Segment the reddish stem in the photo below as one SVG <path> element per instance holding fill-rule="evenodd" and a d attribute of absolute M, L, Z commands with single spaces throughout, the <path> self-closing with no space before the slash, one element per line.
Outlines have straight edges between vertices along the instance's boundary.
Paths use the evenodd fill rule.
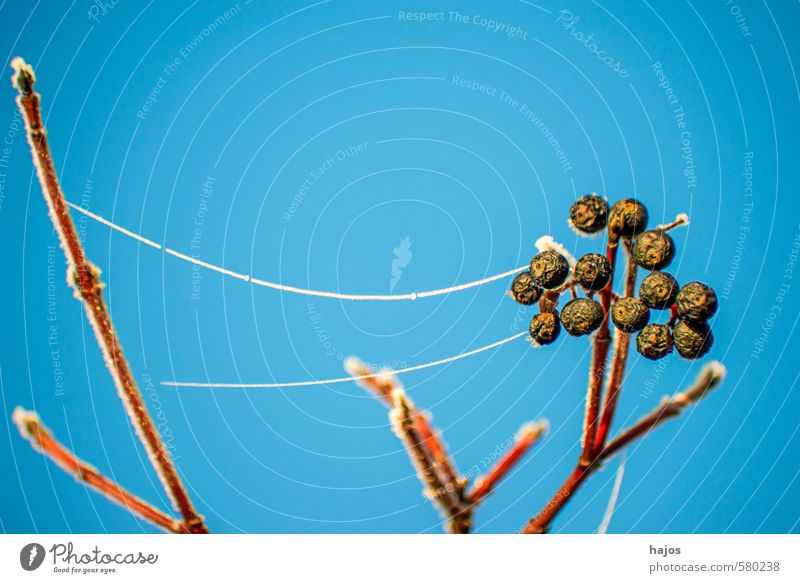
<path fill-rule="evenodd" d="M 611 302 L 613 297 L 613 284 L 618 243 L 616 239 L 609 239 L 606 250 L 606 255 L 611 268 L 611 274 L 610 281 L 600 294 L 601 305 L 604 313 L 603 321 L 594 338 L 592 358 L 586 401 L 586 409 L 582 441 L 583 450 L 580 463 L 585 466 L 589 464 L 594 456 L 594 444 L 597 428 L 600 405 L 609 347 L 609 319 Z"/>
<path fill-rule="evenodd" d="M 98 492 L 104 495 L 132 513 L 167 531 L 184 535 L 189 532 L 183 523 L 166 514 L 124 489 L 115 482 L 99 473 L 96 469 L 81 460 L 53 437 L 48 428 L 43 425 L 36 414 L 17 407 L 14 413 L 13 418 L 23 436 L 31 443 L 32 447 L 51 459 L 63 469 Z"/>
<path fill-rule="evenodd" d="M 629 352 L 630 335 L 615 328 L 615 341 L 606 393 L 598 429 L 593 446 L 593 452 L 598 452 L 602 450 L 612 423 L 622 386 L 623 378 Z M 624 297 L 630 297 L 634 295 L 637 273 L 637 267 L 630 252 L 629 244 L 624 245 L 626 253 L 626 263 L 624 281 Z"/>
<path fill-rule="evenodd" d="M 20 57 L 11 61 L 15 71 L 13 82 L 19 92 L 17 103 L 25 121 L 27 134 L 42 190 L 72 274 L 70 278 L 84 307 L 126 410 L 168 495 L 183 517 L 188 529 L 194 533 L 208 533 L 201 516 L 197 514 L 143 400 L 123 351 L 103 298 L 98 269 L 88 261 L 69 212 L 54 166 L 41 116 L 40 97 L 33 89 L 35 77 L 31 68 Z"/>
<path fill-rule="evenodd" d="M 680 414 L 684 409 L 700 400 L 724 379 L 725 370 L 719 362 L 711 362 L 704 367 L 693 384 L 684 391 L 671 398 L 666 397 L 654 410 L 635 423 L 606 445 L 589 464 L 585 465 L 579 463 L 562 486 L 538 515 L 531 519 L 522 531 L 523 534 L 542 534 L 548 531 L 553 520 L 573 496 L 588 476 L 601 467 L 601 463 L 634 441 L 641 438 L 667 420 Z"/>
<path fill-rule="evenodd" d="M 516 464 L 541 438 L 546 430 L 547 424 L 541 422 L 536 424 L 530 424 L 523 428 L 514 444 L 491 469 L 484 477 L 478 479 L 474 488 L 468 495 L 467 500 L 470 504 L 477 504 L 493 491 L 496 486 L 510 471 Z"/>

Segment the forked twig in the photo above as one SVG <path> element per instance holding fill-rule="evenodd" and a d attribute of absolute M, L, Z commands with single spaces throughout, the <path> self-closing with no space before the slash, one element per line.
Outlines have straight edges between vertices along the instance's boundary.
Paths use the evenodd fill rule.
<path fill-rule="evenodd" d="M 64 470 L 93 489 L 132 513 L 169 532 L 180 534 L 189 534 L 183 522 L 168 515 L 124 489 L 111 479 L 105 477 L 96 469 L 80 459 L 72 452 L 54 438 L 47 427 L 43 424 L 36 413 L 18 407 L 13 411 L 12 420 L 17 426 L 21 435 L 31 443 L 32 447 L 52 460 Z"/>
<path fill-rule="evenodd" d="M 713 361 L 704 366 L 694 383 L 684 391 L 671 397 L 665 397 L 656 409 L 639 420 L 608 443 L 602 451 L 598 453 L 592 463 L 588 465 L 579 464 L 554 496 L 536 517 L 532 518 L 523 530 L 523 534 L 542 534 L 547 532 L 552 521 L 580 487 L 587 477 L 600 468 L 603 461 L 613 456 L 626 446 L 645 435 L 669 419 L 678 415 L 685 409 L 703 398 L 724 379 L 725 369 L 720 362 Z"/>
<path fill-rule="evenodd" d="M 129 367 L 103 298 L 98 269 L 88 261 L 69 212 L 68 207 L 57 177 L 42 120 L 39 94 L 34 91 L 35 76 L 31 67 L 18 57 L 12 61 L 14 86 L 18 91 L 17 103 L 26 125 L 26 131 L 39 181 L 68 264 L 68 282 L 74 288 L 76 297 L 82 302 L 126 410 L 172 503 L 182 516 L 187 529 L 194 534 L 208 532 L 201 516 L 197 514 L 149 413 Z"/>

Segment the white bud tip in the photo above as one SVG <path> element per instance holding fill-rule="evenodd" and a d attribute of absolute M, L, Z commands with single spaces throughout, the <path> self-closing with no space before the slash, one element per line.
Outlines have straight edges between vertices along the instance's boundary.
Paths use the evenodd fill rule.
<path fill-rule="evenodd" d="M 569 263 L 570 267 L 574 267 L 576 261 L 573 255 L 561 244 L 554 240 L 552 236 L 548 235 L 544 235 L 537 240 L 535 244 L 536 248 L 541 252 L 548 250 L 553 250 L 565 257 Z"/>

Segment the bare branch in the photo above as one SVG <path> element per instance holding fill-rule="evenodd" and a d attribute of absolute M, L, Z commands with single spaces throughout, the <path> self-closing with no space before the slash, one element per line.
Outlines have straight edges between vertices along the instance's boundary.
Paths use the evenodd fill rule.
<path fill-rule="evenodd" d="M 689 406 L 701 400 L 725 378 L 725 368 L 720 362 L 712 361 L 704 366 L 694 383 L 684 391 L 670 398 L 665 398 L 657 408 L 611 441 L 588 465 L 578 464 L 562 486 L 538 515 L 531 519 L 521 533 L 526 534 L 542 534 L 548 532 L 551 523 L 587 478 L 595 471 L 601 467 L 601 462 L 609 458 L 631 443 L 647 434 L 668 419 L 678 415 Z"/>
<path fill-rule="evenodd" d="M 18 407 L 13 412 L 12 419 L 23 437 L 28 440 L 33 448 L 52 460 L 65 471 L 73 475 L 78 481 L 82 482 L 133 514 L 169 532 L 180 534 L 189 534 L 186 526 L 180 521 L 166 514 L 129 492 L 88 464 L 79 459 L 69 450 L 55 439 L 36 413 Z"/>
<path fill-rule="evenodd" d="M 455 534 L 467 534 L 471 527 L 471 508 L 462 500 L 463 484 L 459 484 L 457 488 L 443 480 L 435 461 L 425 444 L 417 426 L 414 407 L 401 388 L 396 388 L 392 394 L 394 406 L 390 413 L 390 419 L 396 435 L 403 441 L 422 482 L 426 485 L 425 495 L 440 507 L 445 516 L 450 519 L 450 530 Z"/>
<path fill-rule="evenodd" d="M 486 475 L 476 480 L 474 489 L 469 494 L 467 498 L 468 502 L 474 505 L 479 503 L 494 490 L 496 486 L 510 471 L 523 456 L 538 442 L 548 429 L 548 423 L 544 420 L 534 423 L 529 423 L 523 426 L 518 433 L 514 444 Z"/>
<path fill-rule="evenodd" d="M 197 514 L 143 400 L 126 359 L 102 295 L 103 286 L 99 278 L 100 271 L 88 261 L 74 225 L 58 180 L 41 117 L 40 96 L 34 90 L 35 77 L 32 68 L 18 56 L 11 62 L 14 72 L 13 83 L 19 92 L 17 103 L 25 121 L 27 135 L 38 176 L 51 218 L 66 256 L 68 267 L 68 281 L 75 290 L 76 296 L 83 304 L 108 367 L 127 412 L 168 495 L 183 517 L 188 529 L 194 533 L 208 533 L 201 516 Z"/>
<path fill-rule="evenodd" d="M 398 378 L 390 370 L 384 370 L 377 376 L 369 376 L 376 374 L 373 370 L 357 358 L 351 357 L 345 361 L 345 369 L 351 376 L 356 377 L 359 385 L 372 392 L 389 406 L 393 408 L 392 391 L 404 388 Z M 430 414 L 425 411 L 414 409 L 413 414 L 416 427 L 419 432 L 424 444 L 430 452 L 443 475 L 447 484 L 453 487 L 459 481 L 455 465 L 447 453 L 445 444 L 430 424 Z"/>

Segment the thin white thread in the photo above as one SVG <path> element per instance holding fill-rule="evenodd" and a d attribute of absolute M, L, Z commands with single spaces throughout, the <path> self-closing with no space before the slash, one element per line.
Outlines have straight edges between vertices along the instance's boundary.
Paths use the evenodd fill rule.
<path fill-rule="evenodd" d="M 386 301 L 413 300 L 443 295 L 472 288 L 504 278 L 527 269 L 529 265 L 525 265 L 496 275 L 459 285 L 439 289 L 401 294 L 353 294 L 315 290 L 286 285 L 268 281 L 235 272 L 195 258 L 166 247 L 120 226 L 73 203 L 68 202 L 69 207 L 121 233 L 152 247 L 166 252 L 178 258 L 236 278 L 257 285 L 296 294 L 344 300 L 361 301 Z"/>
<path fill-rule="evenodd" d="M 290 382 L 284 383 L 247 383 L 243 384 L 231 383 L 209 383 L 174 381 L 163 381 L 159 384 L 164 386 L 206 388 L 241 388 L 245 389 L 258 388 L 302 387 L 355 381 L 381 377 L 387 373 L 381 371 L 366 375 L 341 377 L 323 380 Z M 527 332 L 522 332 L 493 343 L 455 356 L 423 364 L 390 371 L 396 375 L 424 369 L 437 366 L 469 357 L 502 345 L 517 339 L 527 334 Z"/>
<path fill-rule="evenodd" d="M 162 249 L 161 245 L 144 237 L 132 232 L 101 217 L 71 202 L 67 202 L 67 205 L 71 208 L 103 224 L 124 234 L 141 242 L 157 249 Z"/>
<path fill-rule="evenodd" d="M 613 487 L 603 519 L 598 529 L 598 534 L 606 534 L 616 508 L 617 501 L 620 493 L 625 467 L 627 456 L 627 450 L 624 451 L 616 474 L 616 478 Z"/>
<path fill-rule="evenodd" d="M 240 274 L 214 265 L 192 257 L 183 254 L 168 248 L 164 248 L 164 251 L 172 255 L 193 263 L 207 268 L 245 281 L 249 281 L 250 277 L 247 275 Z"/>

